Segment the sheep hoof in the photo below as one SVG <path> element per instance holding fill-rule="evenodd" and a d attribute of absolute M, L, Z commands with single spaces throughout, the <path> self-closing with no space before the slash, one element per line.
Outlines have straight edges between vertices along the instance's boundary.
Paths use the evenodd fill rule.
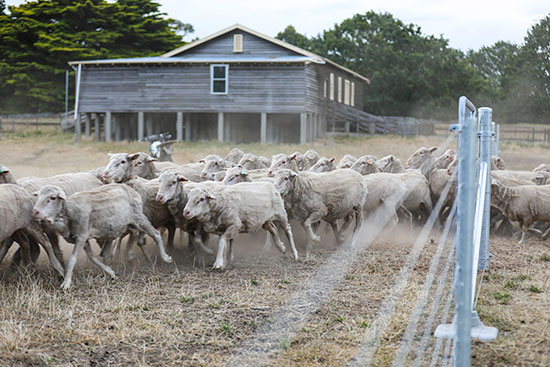
<path fill-rule="evenodd" d="M 172 257 L 168 255 L 167 255 L 163 257 L 162 258 L 165 263 L 172 263 L 173 261 Z"/>

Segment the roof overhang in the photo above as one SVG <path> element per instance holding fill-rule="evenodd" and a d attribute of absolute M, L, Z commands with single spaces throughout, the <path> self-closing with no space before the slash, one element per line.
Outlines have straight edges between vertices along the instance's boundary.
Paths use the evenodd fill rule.
<path fill-rule="evenodd" d="M 275 38 L 263 34 L 248 28 L 239 24 L 236 24 L 211 35 L 178 48 L 157 57 L 149 57 L 118 59 L 90 60 L 80 61 L 70 61 L 68 65 L 123 65 L 146 64 L 162 64 L 225 63 L 305 63 L 327 64 L 346 72 L 363 81 L 370 84 L 370 80 L 360 74 L 338 64 L 328 59 Z M 292 51 L 299 55 L 294 56 L 266 57 L 252 57 L 240 56 L 234 57 L 230 56 L 210 57 L 207 58 L 198 56 L 176 56 L 191 49 L 234 30 L 241 30 L 284 48 Z"/>

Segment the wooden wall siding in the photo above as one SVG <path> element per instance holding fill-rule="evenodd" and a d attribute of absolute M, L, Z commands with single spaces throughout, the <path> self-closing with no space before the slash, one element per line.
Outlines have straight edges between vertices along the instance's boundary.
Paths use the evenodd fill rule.
<path fill-rule="evenodd" d="M 102 112 L 106 111 L 121 112 L 179 112 L 273 112 L 288 113 L 303 112 L 305 108 L 305 65 L 295 65 L 251 66 L 229 64 L 229 95 L 210 95 L 210 69 L 208 65 L 196 66 L 112 67 L 83 67 L 80 96 L 80 112 Z"/>
<path fill-rule="evenodd" d="M 266 57 L 287 56 L 291 55 L 293 56 L 300 55 L 290 50 L 277 45 L 243 31 L 235 30 L 203 44 L 190 49 L 188 51 L 181 53 L 175 56 L 199 55 L 204 57 L 211 56 L 223 56 L 232 57 L 251 56 Z M 243 34 L 243 52 L 237 53 L 233 53 L 233 34 Z"/>
<path fill-rule="evenodd" d="M 346 79 L 355 83 L 355 103 L 354 108 L 361 110 L 363 109 L 363 93 L 365 82 L 352 76 L 352 75 L 345 73 L 338 69 L 329 65 L 308 64 L 305 71 L 306 77 L 306 111 L 320 114 L 324 114 L 326 101 L 329 101 L 330 93 L 330 73 L 334 73 L 335 83 L 334 101 L 337 101 L 337 80 L 339 76 L 342 77 L 342 85 Z M 327 80 L 327 98 L 324 97 L 324 80 Z"/>

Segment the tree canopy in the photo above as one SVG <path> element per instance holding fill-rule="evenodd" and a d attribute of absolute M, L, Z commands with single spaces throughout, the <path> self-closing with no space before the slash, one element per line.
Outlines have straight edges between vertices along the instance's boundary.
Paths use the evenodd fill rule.
<path fill-rule="evenodd" d="M 9 6 L 9 12 L 0 15 L 0 112 L 25 112 L 59 111 L 63 109 L 64 93 L 64 76 L 68 61 L 157 55 L 182 45 L 182 37 L 175 32 L 180 30 L 173 19 L 166 18 L 164 14 L 159 12 L 159 4 L 150 0 L 120 0 L 113 2 L 102 0 L 38 0 L 24 3 L 19 6 Z M 187 32 L 192 31 L 192 27 L 187 28 Z"/>
<path fill-rule="evenodd" d="M 365 92 L 365 110 L 372 113 L 387 115 L 405 115 L 438 118 L 456 118 L 456 102 L 461 95 L 466 95 L 480 105 L 495 106 L 495 116 L 503 121 L 550 121 L 549 107 L 550 71 L 550 21 L 548 16 L 531 29 L 525 39 L 525 44 L 521 46 L 501 41 L 479 50 L 466 53 L 450 47 L 446 38 L 424 35 L 417 25 L 404 23 L 388 13 L 378 13 L 370 11 L 363 14 L 357 14 L 314 37 L 308 38 L 289 26 L 277 35 L 278 38 L 328 58 L 357 72 L 368 77 L 371 81 Z"/>

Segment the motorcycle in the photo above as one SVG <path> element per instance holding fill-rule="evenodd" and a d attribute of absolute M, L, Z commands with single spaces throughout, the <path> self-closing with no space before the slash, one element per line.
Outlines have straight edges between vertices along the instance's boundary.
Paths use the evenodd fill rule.
<path fill-rule="evenodd" d="M 160 161 L 166 161 L 173 162 L 172 155 L 172 144 L 176 142 L 176 140 L 169 140 L 173 137 L 169 132 L 165 133 L 154 134 L 143 138 L 139 141 L 146 141 L 150 142 L 150 152 L 152 157 L 156 158 Z"/>

